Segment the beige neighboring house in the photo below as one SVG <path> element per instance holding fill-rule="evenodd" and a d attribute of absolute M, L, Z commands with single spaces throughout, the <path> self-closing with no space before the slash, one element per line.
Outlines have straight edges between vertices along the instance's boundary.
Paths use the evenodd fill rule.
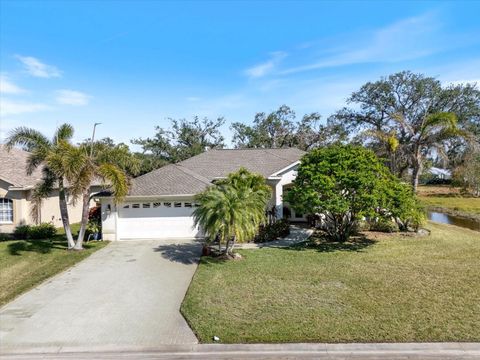
<path fill-rule="evenodd" d="M 62 222 L 59 207 L 58 191 L 56 190 L 47 198 L 43 202 L 41 208 L 37 214 L 38 220 L 35 221 L 31 214 L 31 197 L 34 186 L 41 180 L 42 172 L 38 167 L 31 175 L 27 175 L 26 170 L 27 159 L 29 155 L 29 152 L 14 148 L 8 152 L 4 146 L 0 145 L 0 233 L 11 233 L 17 225 L 32 224 L 44 222 L 52 223 L 57 227 L 62 227 Z M 80 222 L 81 216 L 81 200 L 74 205 L 69 201 L 68 208 L 70 223 Z M 99 192 L 102 188 L 99 184 L 95 184 L 92 188 L 92 192 Z M 92 207 L 96 204 L 92 201 Z"/>

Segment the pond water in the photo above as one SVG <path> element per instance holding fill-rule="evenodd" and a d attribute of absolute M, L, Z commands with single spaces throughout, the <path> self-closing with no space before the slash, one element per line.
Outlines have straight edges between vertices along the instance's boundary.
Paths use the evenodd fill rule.
<path fill-rule="evenodd" d="M 428 211 L 427 214 L 429 220 L 440 223 L 450 224 L 478 231 L 480 231 L 480 222 L 475 220 L 461 217 L 454 216 L 447 214 L 439 212 L 432 212 Z"/>

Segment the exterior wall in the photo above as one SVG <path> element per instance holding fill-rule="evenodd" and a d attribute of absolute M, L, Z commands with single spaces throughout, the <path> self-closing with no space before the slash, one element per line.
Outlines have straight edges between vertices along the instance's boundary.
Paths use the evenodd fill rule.
<path fill-rule="evenodd" d="M 0 197 L 5 197 L 13 200 L 13 216 L 14 220 L 12 224 L 0 224 L 0 232 L 5 233 L 12 233 L 16 226 L 25 224 L 32 225 L 36 223 L 31 215 L 31 190 L 8 190 L 10 184 L 0 180 Z M 48 222 L 53 224 L 57 227 L 63 227 L 61 219 L 59 207 L 58 191 L 56 189 L 49 197 L 43 200 L 39 215 L 38 223 L 43 222 Z M 81 201 L 77 201 L 74 206 L 70 201 L 68 204 L 68 208 L 70 223 L 78 223 L 81 219 L 82 205 Z M 93 192 L 100 191 L 100 187 L 92 187 Z M 92 207 L 97 204 L 92 200 L 89 205 Z"/>
<path fill-rule="evenodd" d="M 33 220 L 30 215 L 30 210 L 29 203 L 26 199 L 27 191 L 9 191 L 8 188 L 12 185 L 0 179 L 0 197 L 4 197 L 13 200 L 13 223 L 5 224 L 0 224 L 0 233 L 10 233 L 14 230 L 17 225 L 31 224 Z"/>

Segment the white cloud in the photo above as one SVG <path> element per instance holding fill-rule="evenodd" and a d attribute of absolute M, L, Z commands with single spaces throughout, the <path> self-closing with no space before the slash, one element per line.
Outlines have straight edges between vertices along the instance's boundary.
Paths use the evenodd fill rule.
<path fill-rule="evenodd" d="M 193 96 L 189 96 L 191 97 L 187 97 L 186 100 L 190 102 L 197 102 L 201 100 L 201 98 L 199 97 Z"/>
<path fill-rule="evenodd" d="M 1 74 L 0 77 L 0 93 L 3 94 L 18 94 L 23 93 L 26 91 L 25 90 L 15 84 L 9 80 L 9 79 L 5 74 Z"/>
<path fill-rule="evenodd" d="M 88 105 L 91 96 L 81 92 L 72 90 L 63 89 L 57 91 L 55 100 L 60 104 L 78 106 Z"/>
<path fill-rule="evenodd" d="M 264 76 L 272 72 L 280 62 L 283 59 L 287 56 L 287 53 L 279 51 L 277 52 L 271 53 L 271 59 L 263 63 L 258 64 L 252 67 L 245 70 L 246 75 L 251 78 L 259 78 Z"/>
<path fill-rule="evenodd" d="M 26 113 L 30 113 L 34 112 L 48 110 L 52 108 L 45 104 L 39 103 L 19 101 L 14 101 L 1 97 L 0 100 L 0 117 L 12 115 L 16 115 Z"/>
<path fill-rule="evenodd" d="M 61 71 L 54 66 L 48 65 L 42 62 L 38 59 L 34 57 L 17 55 L 16 58 L 23 64 L 25 69 L 31 76 L 44 78 L 59 77 L 61 76 Z"/>
<path fill-rule="evenodd" d="M 318 69 L 365 63 L 384 62 L 390 63 L 411 60 L 433 54 L 445 47 L 446 40 L 439 44 L 438 37 L 432 36 L 437 34 L 441 25 L 439 20 L 431 12 L 423 15 L 404 19 L 380 29 L 359 35 L 352 35 L 348 38 L 337 40 L 344 46 L 324 50 L 328 55 L 310 63 L 283 70 L 279 73 L 285 75 Z"/>

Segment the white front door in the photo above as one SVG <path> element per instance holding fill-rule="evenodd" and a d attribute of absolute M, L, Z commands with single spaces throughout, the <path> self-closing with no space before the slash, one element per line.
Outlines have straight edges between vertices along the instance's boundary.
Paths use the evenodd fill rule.
<path fill-rule="evenodd" d="M 159 201 L 153 202 L 148 202 L 144 201 L 130 202 L 119 205 L 118 221 L 117 226 L 118 236 L 118 240 L 140 239 L 151 239 L 190 238 L 198 237 L 200 235 L 198 229 L 194 225 L 192 214 L 194 207 L 193 202 L 183 201 Z"/>

